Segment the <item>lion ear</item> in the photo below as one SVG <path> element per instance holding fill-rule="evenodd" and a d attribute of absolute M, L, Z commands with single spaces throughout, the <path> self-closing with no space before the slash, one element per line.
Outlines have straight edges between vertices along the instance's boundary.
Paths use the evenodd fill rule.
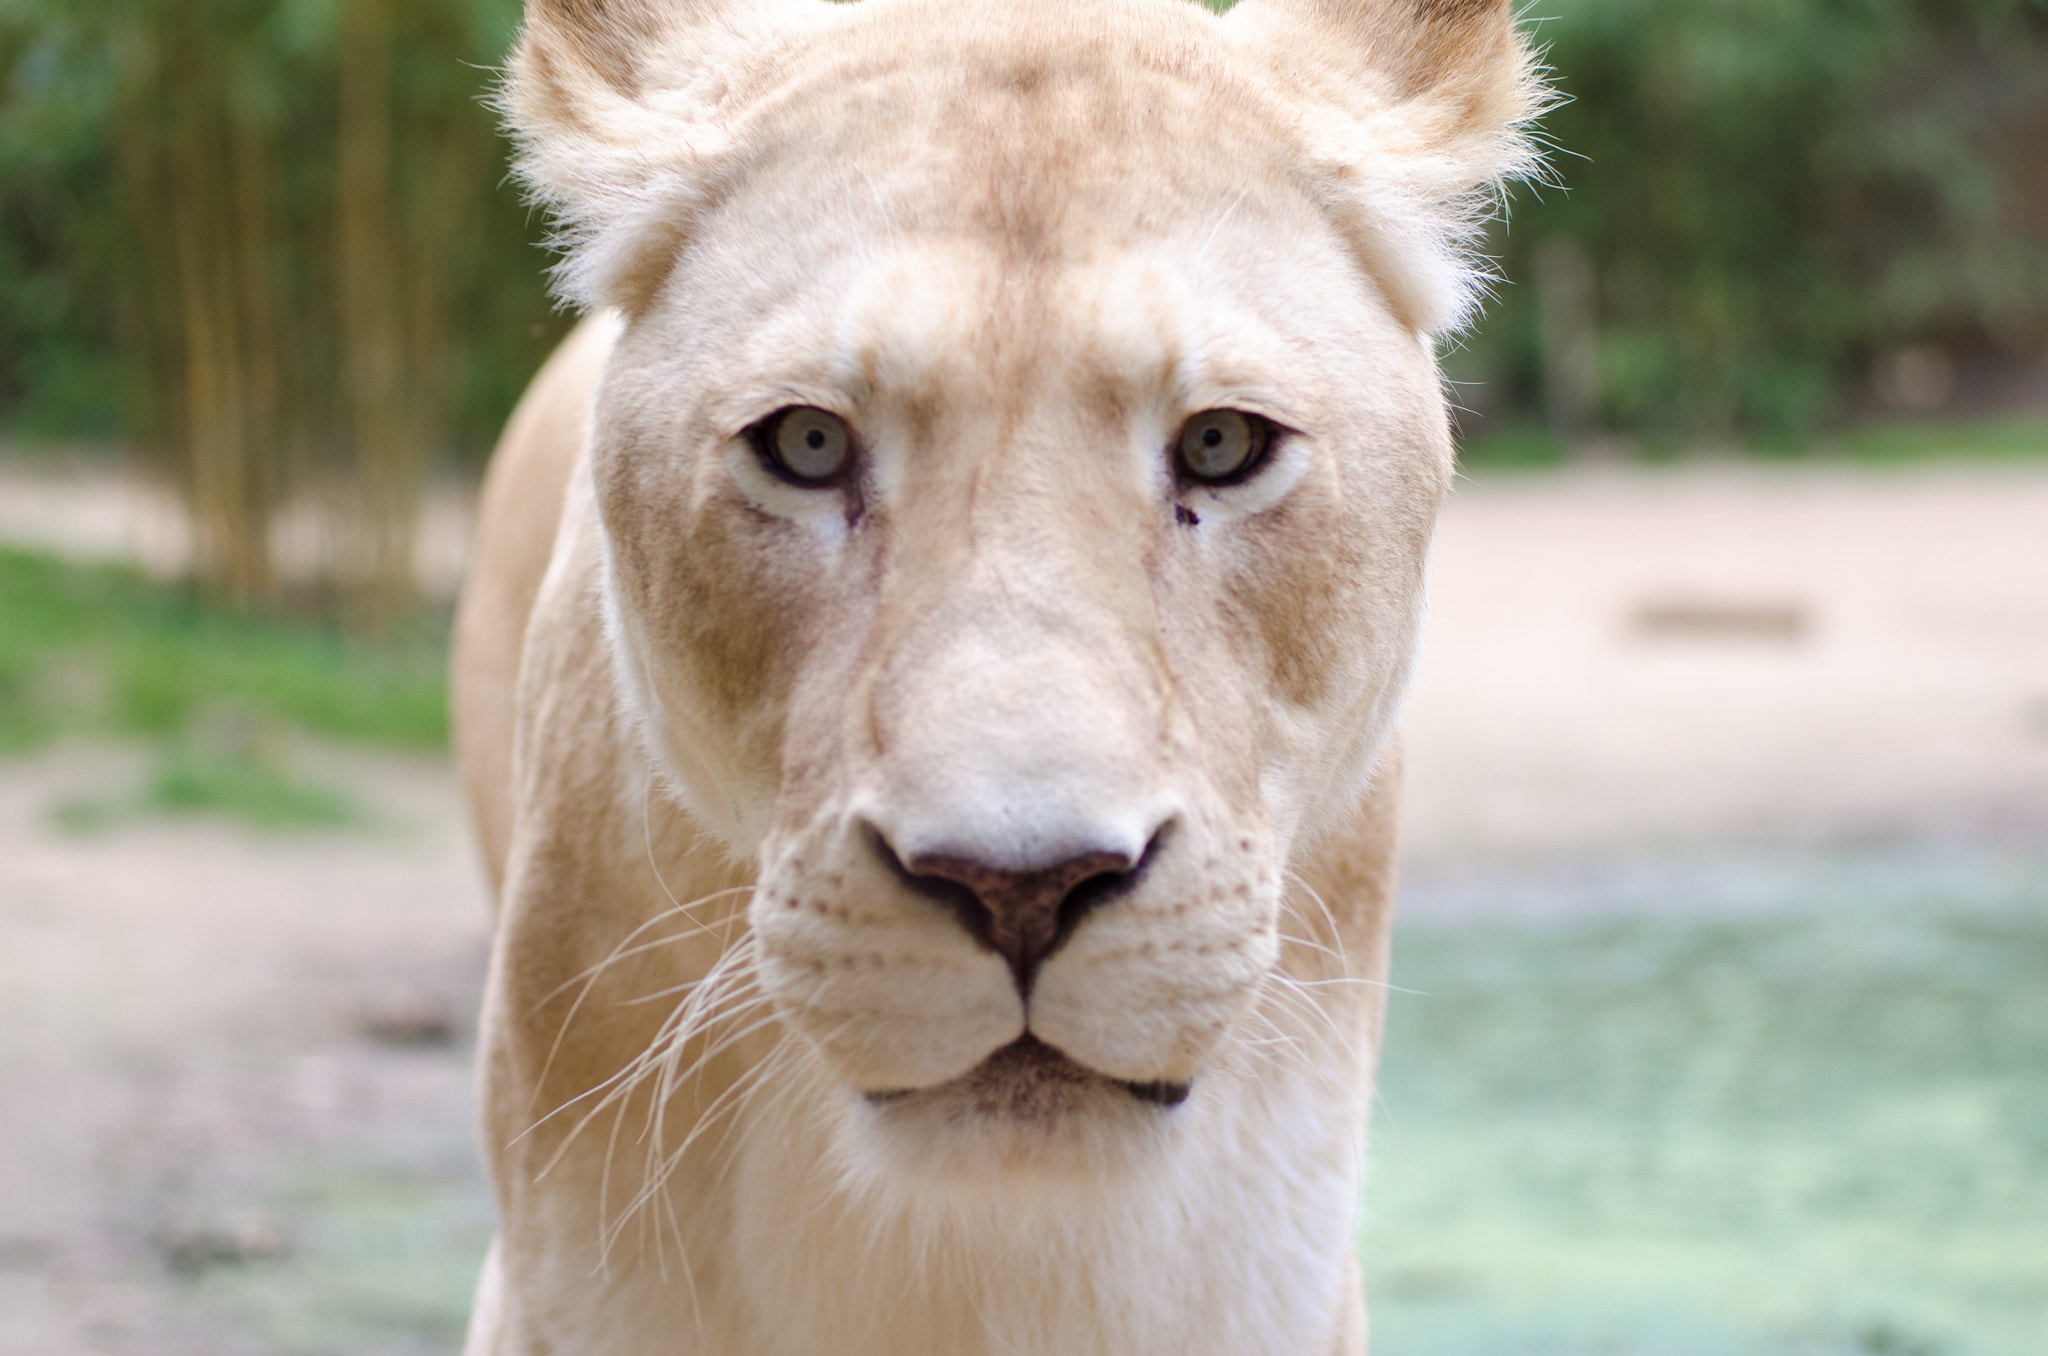
<path fill-rule="evenodd" d="M 727 128 L 750 100 L 745 70 L 761 68 L 760 58 L 820 19 L 831 7 L 819 0 L 526 0 L 525 21 L 498 101 L 518 147 L 516 173 L 560 223 L 557 287 L 568 299 L 585 307 L 615 305 L 634 313 L 648 302 L 677 246 L 710 193 L 730 144 Z"/>
<path fill-rule="evenodd" d="M 1375 257 L 1376 273 L 1417 328 L 1433 333 L 1454 329 L 1470 318 L 1481 278 L 1464 253 L 1490 195 L 1508 180 L 1533 174 L 1540 164 L 1527 127 L 1550 103 L 1529 47 L 1517 28 L 1509 0 L 1245 0 L 1226 16 L 1226 25 L 1308 104 L 1304 122 L 1319 178 L 1343 213 L 1357 220 L 1359 246 Z"/>

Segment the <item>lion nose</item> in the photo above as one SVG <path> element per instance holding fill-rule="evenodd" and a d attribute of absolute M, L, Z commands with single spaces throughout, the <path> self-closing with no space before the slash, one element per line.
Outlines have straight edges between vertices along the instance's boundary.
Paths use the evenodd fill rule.
<path fill-rule="evenodd" d="M 1121 851 L 1087 851 L 1040 869 L 1008 871 L 967 858 L 935 854 L 918 856 L 906 864 L 880 832 L 870 829 L 870 841 L 894 874 L 914 891 L 947 909 L 976 940 L 1007 960 L 1020 994 L 1028 999 L 1040 965 L 1068 939 L 1089 912 L 1133 889 L 1166 839 L 1171 823 L 1154 832 L 1137 861 Z"/>

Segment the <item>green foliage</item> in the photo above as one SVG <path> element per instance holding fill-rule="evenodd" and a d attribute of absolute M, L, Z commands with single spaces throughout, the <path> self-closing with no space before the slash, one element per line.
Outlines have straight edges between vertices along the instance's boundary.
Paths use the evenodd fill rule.
<path fill-rule="evenodd" d="M 35 5 L 26 0 L 0 2 L 0 196 L 0 419 L 17 431 L 50 435 L 104 436 L 118 429 L 123 372 L 114 339 L 107 289 L 89 280 L 107 267 L 112 148 L 107 113 L 112 94 L 106 68 L 72 59 L 66 39 L 75 20 L 58 4 Z"/>
<path fill-rule="evenodd" d="M 1491 469 L 1530 470 L 1556 467 L 1568 460 L 1572 450 L 1568 443 L 1548 428 L 1527 420 L 1494 425 L 1480 424 L 1477 431 L 1460 439 L 1458 458 L 1461 465 Z"/>
<path fill-rule="evenodd" d="M 1563 241 L 1592 265 L 1597 389 L 1589 393 L 1598 425 L 1637 433 L 1791 431 L 1852 410 L 1875 352 L 1905 342 L 1939 344 L 1965 362 L 1998 362 L 2046 352 L 2048 348 L 2048 25 L 2045 0 L 1556 0 L 1533 27 L 1566 102 L 1543 121 L 1557 184 L 1518 192 L 1496 247 L 1513 282 L 1452 371 L 1482 383 L 1468 399 L 1496 418 L 1543 406 L 1544 366 L 1540 250 Z"/>
<path fill-rule="evenodd" d="M 0 548 L 0 752 L 23 752 L 63 735 L 146 736 L 169 741 L 199 741 L 149 794 L 162 805 L 206 797 L 194 787 L 210 781 L 219 800 L 225 765 L 238 763 L 251 778 L 283 776 L 239 736 L 204 740 L 207 721 L 274 721 L 324 737 L 430 750 L 446 744 L 445 633 L 426 622 L 377 646 L 347 639 L 331 629 L 240 615 L 197 602 L 188 591 L 153 584 L 128 569 L 74 566 L 43 555 Z"/>
<path fill-rule="evenodd" d="M 1556 0 L 1530 20 L 1567 102 L 1544 120 L 1557 185 L 1515 194 L 1511 226 L 1494 240 L 1509 286 L 1451 369 L 1477 383 L 1462 396 L 1497 426 L 1543 418 L 1546 396 L 1539 248 L 1565 241 L 1592 265 L 1593 422 L 1638 437 L 1786 435 L 1859 410 L 1873 358 L 1897 344 L 1936 344 L 1965 364 L 1994 365 L 2048 349 L 2048 0 Z M 139 192 L 136 164 L 205 106 L 269 158 L 277 199 L 260 218 L 276 239 L 267 281 L 284 331 L 276 381 L 298 418 L 279 435 L 291 454 L 318 464 L 353 416 L 339 386 L 347 367 L 335 238 L 345 11 L 371 0 L 0 0 L 0 429 L 46 436 L 159 435 L 178 415 L 164 363 L 162 284 L 145 285 L 147 241 L 167 237 L 182 195 L 173 179 Z M 515 28 L 519 0 L 424 0 L 394 7 L 389 99 L 399 136 L 388 189 L 400 234 L 400 278 L 435 278 L 446 371 L 429 374 L 439 455 L 484 448 L 563 322 L 544 301 L 535 223 L 504 179 L 504 150 L 480 101 Z"/>
<path fill-rule="evenodd" d="M 218 198 L 230 215 L 194 224 L 201 235 L 230 231 L 259 292 L 269 332 L 248 339 L 273 358 L 285 417 L 273 457 L 332 462 L 345 433 L 343 291 L 375 282 L 337 276 L 344 11 L 354 0 L 0 0 L 0 430 L 40 438 L 126 436 L 160 442 L 191 414 L 179 406 L 179 373 L 163 370 L 189 343 L 175 291 L 190 256 L 172 258 L 187 214 Z M 387 109 L 395 137 L 385 192 L 397 223 L 390 268 L 411 310 L 405 323 L 431 337 L 433 385 L 439 456 L 487 448 L 525 381 L 565 326 L 545 297 L 535 224 L 506 176 L 505 149 L 484 101 L 517 24 L 520 0 L 435 0 L 391 5 Z M 217 184 L 192 168 L 199 149 L 223 159 L 228 180 Z"/>

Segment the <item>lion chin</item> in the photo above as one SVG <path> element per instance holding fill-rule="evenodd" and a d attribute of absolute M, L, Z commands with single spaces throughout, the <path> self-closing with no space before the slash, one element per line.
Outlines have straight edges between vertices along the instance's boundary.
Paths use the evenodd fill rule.
<path fill-rule="evenodd" d="M 453 655 L 457 752 L 499 914 L 479 1044 L 482 1140 L 500 1219 L 469 1327 L 469 1355 L 1360 1356 L 1366 1328 L 1353 1244 L 1387 968 L 1399 765 L 1395 728 L 1422 617 L 1429 538 L 1454 465 L 1436 344 L 1472 307 L 1474 205 L 1533 161 L 1524 125 L 1542 101 L 1507 0 L 1243 0 L 1223 16 L 1183 0 L 531 0 L 504 92 L 524 181 L 561 223 L 560 291 L 590 314 L 533 381 L 493 459 Z"/>
<path fill-rule="evenodd" d="M 1152 1171 L 1166 1151 L 1164 1140 L 1173 1133 L 1170 1113 L 1190 1097 L 1191 1083 L 1130 1082 L 1094 1072 L 1028 1033 L 993 1053 L 966 1074 L 926 1088 L 861 1092 L 847 1132 L 846 1152 L 862 1178 L 916 1198 L 954 1200 L 964 1185 L 985 1193 L 997 1182 L 1005 1194 L 1070 1190 L 1119 1190 Z"/>
<path fill-rule="evenodd" d="M 1118 1093 L 1155 1108 L 1179 1106 L 1193 1090 L 1191 1082 L 1119 1080 L 1089 1069 L 1028 1033 L 994 1052 L 967 1074 L 929 1088 L 869 1091 L 861 1094 L 870 1105 L 890 1108 L 895 1115 L 937 1114 L 962 1124 L 1018 1124 L 1054 1129 L 1068 1118 L 1095 1114 L 1105 1103 L 1122 1106 Z"/>

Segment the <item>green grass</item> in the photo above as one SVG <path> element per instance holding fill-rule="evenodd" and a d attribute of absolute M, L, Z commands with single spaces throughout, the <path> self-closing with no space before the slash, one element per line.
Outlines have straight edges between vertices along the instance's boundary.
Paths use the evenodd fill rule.
<path fill-rule="evenodd" d="M 2048 417 L 1908 422 L 1869 425 L 1843 434 L 1822 444 L 1822 451 L 1839 451 L 1855 460 L 1881 463 L 1960 458 L 1983 460 L 2000 460 L 2048 457 Z"/>
<path fill-rule="evenodd" d="M 2048 458 L 2048 418 L 2020 416 L 1991 418 L 1902 421 L 1874 423 L 1842 431 L 1789 439 L 1759 439 L 1743 449 L 1764 461 L 1819 459 L 1871 465 L 1920 464 L 1947 461 L 2006 461 Z M 1568 443 L 1541 425 L 1515 424 L 1490 429 L 1475 423 L 1468 437 L 1460 438 L 1460 464 L 1473 470 L 1537 470 L 1558 467 L 1573 459 Z M 1648 439 L 1635 446 L 1629 459 L 1649 464 L 1682 460 L 1688 449 L 1683 440 Z"/>
<path fill-rule="evenodd" d="M 54 806 L 52 816 L 58 826 L 75 833 L 97 832 L 142 815 L 222 814 L 264 831 L 348 827 L 368 822 L 367 814 L 350 791 L 297 774 L 286 746 L 274 749 L 184 741 L 160 749 L 140 786 L 125 793 L 83 795 Z"/>
<path fill-rule="evenodd" d="M 1396 982 L 1429 996 L 1393 995 L 1365 1239 L 1377 1356 L 2038 1356 L 2048 1342 L 2048 871 L 2017 898 L 1996 904 L 1830 907 L 1747 923 L 1657 920 L 1547 927 L 1498 924 L 1404 929 L 1396 944 Z"/>
<path fill-rule="evenodd" d="M 145 814 L 222 814 L 264 830 L 330 827 L 364 822 L 365 816 L 349 792 L 300 774 L 295 753 L 301 735 L 414 750 L 437 750 L 446 744 L 445 626 L 422 618 L 377 645 L 350 638 L 331 625 L 231 612 L 122 567 L 77 565 L 52 556 L 0 547 L 0 755 L 27 753 L 64 738 L 142 739 L 153 747 L 151 766 L 138 786 L 74 798 L 53 808 L 58 824 L 73 831 L 93 831 Z"/>
<path fill-rule="evenodd" d="M 0 547 L 0 753 L 22 753 L 64 736 L 143 736 L 175 739 L 223 708 L 328 738 L 416 749 L 440 748 L 446 743 L 445 630 L 421 622 L 380 646 L 353 641 L 331 626 L 236 614 L 198 601 L 181 589 L 153 583 L 129 568 L 74 565 L 47 555 Z"/>

